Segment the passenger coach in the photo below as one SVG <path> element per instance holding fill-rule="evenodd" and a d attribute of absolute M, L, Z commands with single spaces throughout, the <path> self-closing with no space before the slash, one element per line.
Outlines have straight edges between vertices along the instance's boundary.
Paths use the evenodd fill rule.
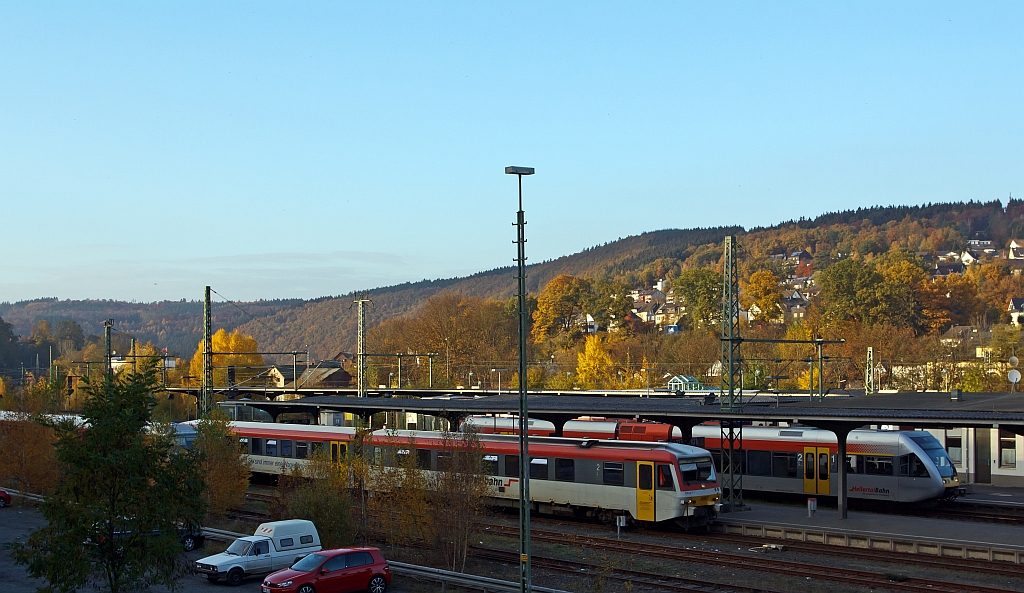
<path fill-rule="evenodd" d="M 636 521 L 651 522 L 674 521 L 684 527 L 700 527 L 714 519 L 721 492 L 711 456 L 705 449 L 674 443 L 636 442 L 548 437 L 530 437 L 531 502 L 538 512 L 592 517 L 610 521 L 617 515 L 627 515 Z M 317 450 L 327 451 L 335 462 L 347 453 L 355 434 L 355 428 L 249 422 L 231 422 L 232 429 L 246 445 L 253 472 L 279 475 L 305 462 Z M 424 471 L 442 471 L 450 454 L 438 432 L 378 430 L 363 442 L 363 452 L 385 465 L 397 465 L 401 456 L 413 455 L 417 467 Z M 485 472 L 489 477 L 492 502 L 499 506 L 517 506 L 519 497 L 518 438 L 504 435 L 480 435 Z"/>

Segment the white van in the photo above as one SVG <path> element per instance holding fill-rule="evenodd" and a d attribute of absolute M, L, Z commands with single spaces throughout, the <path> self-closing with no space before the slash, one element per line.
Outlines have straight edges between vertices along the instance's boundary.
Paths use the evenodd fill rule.
<path fill-rule="evenodd" d="M 245 536 L 237 539 L 222 553 L 204 558 L 196 562 L 197 571 L 207 575 L 208 580 L 216 581 L 224 577 L 229 585 L 239 585 L 246 576 L 266 574 L 287 568 L 306 555 L 322 550 L 319 535 L 313 523 L 307 520 L 287 520 L 264 523 L 257 528 L 253 536 Z"/>

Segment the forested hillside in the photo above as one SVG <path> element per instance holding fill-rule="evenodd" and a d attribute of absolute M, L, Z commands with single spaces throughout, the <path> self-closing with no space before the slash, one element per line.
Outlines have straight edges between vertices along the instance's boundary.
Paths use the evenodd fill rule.
<path fill-rule="evenodd" d="M 746 231 L 739 227 L 656 231 L 618 240 L 554 260 L 530 265 L 528 287 L 536 295 L 552 279 L 562 273 L 597 280 L 614 280 L 638 289 L 648 287 L 659 278 L 672 280 L 685 270 L 720 266 L 722 236 L 738 234 L 742 277 L 771 264 L 771 256 L 803 249 L 813 255 L 815 272 L 846 259 L 868 259 L 895 249 L 932 254 L 965 249 L 968 239 L 979 235 L 992 240 L 996 248 L 1005 249 L 1008 240 L 1024 234 L 1024 202 L 1012 199 L 1004 209 L 999 201 L 879 207 L 834 213 Z M 134 303 L 115 301 L 61 301 L 54 298 L 0 305 L 0 317 L 14 326 L 15 333 L 28 336 L 34 323 L 44 319 L 54 325 L 69 318 L 80 324 L 86 333 L 101 333 L 102 319 L 115 318 L 119 330 L 189 358 L 202 334 L 202 304 L 197 301 Z M 239 303 L 239 308 L 223 302 L 214 303 L 214 327 L 239 330 L 256 337 L 262 350 L 288 350 L 310 348 L 316 358 L 331 357 L 340 350 L 354 350 L 356 322 L 351 296 L 310 300 L 280 300 Z M 462 278 L 423 281 L 369 290 L 373 303 L 368 312 L 368 326 L 411 313 L 429 297 L 445 290 L 478 298 L 505 300 L 514 293 L 514 268 L 505 267 Z"/>

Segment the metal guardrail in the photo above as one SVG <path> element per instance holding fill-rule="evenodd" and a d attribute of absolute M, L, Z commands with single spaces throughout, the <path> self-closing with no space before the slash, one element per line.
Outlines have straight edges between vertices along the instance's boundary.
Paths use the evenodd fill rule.
<path fill-rule="evenodd" d="M 480 576 L 415 565 L 391 561 L 390 567 L 393 574 L 440 582 L 442 586 L 442 592 L 446 592 L 448 584 L 466 588 L 481 590 L 485 593 L 494 592 L 520 592 L 520 583 Z M 538 586 L 533 586 L 532 590 L 541 593 L 570 593 L 566 591 Z"/>
<path fill-rule="evenodd" d="M 41 495 L 27 493 L 12 489 L 4 488 L 5 491 L 12 495 L 17 496 L 24 498 L 37 502 L 43 502 L 45 498 Z"/>

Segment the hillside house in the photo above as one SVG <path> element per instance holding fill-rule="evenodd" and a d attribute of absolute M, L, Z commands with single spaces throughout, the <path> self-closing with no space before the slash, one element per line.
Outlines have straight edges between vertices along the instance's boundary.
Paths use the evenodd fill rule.
<path fill-rule="evenodd" d="M 788 256 L 787 260 L 794 265 L 794 270 L 792 274 L 792 278 L 806 278 L 811 276 L 813 272 L 813 256 L 805 250 L 802 250 L 793 252 Z"/>
<path fill-rule="evenodd" d="M 666 303 L 666 294 L 662 291 L 656 288 L 648 290 L 642 289 L 631 290 L 630 296 L 636 304 L 662 303 Z"/>
<path fill-rule="evenodd" d="M 267 373 L 271 386 L 291 389 L 321 387 L 349 387 L 352 383 L 352 375 L 344 369 L 341 361 L 332 360 L 328 361 L 321 361 L 314 366 L 300 365 L 294 368 L 299 374 L 297 386 L 294 377 L 293 365 L 274 365 Z"/>
<path fill-rule="evenodd" d="M 784 316 L 784 323 L 788 324 L 800 321 L 806 316 L 807 310 L 811 299 L 800 290 L 787 290 L 783 292 L 781 304 Z"/>
<path fill-rule="evenodd" d="M 1019 317 L 1024 313 L 1024 298 L 1011 298 L 1009 301 L 1007 310 L 1009 313 L 1011 320 L 1011 324 L 1019 327 L 1020 325 Z"/>
<path fill-rule="evenodd" d="M 931 275 L 932 278 L 944 278 L 952 274 L 964 274 L 967 268 L 965 264 L 959 261 L 945 262 L 940 261 L 940 262 L 936 264 L 932 274 Z"/>

